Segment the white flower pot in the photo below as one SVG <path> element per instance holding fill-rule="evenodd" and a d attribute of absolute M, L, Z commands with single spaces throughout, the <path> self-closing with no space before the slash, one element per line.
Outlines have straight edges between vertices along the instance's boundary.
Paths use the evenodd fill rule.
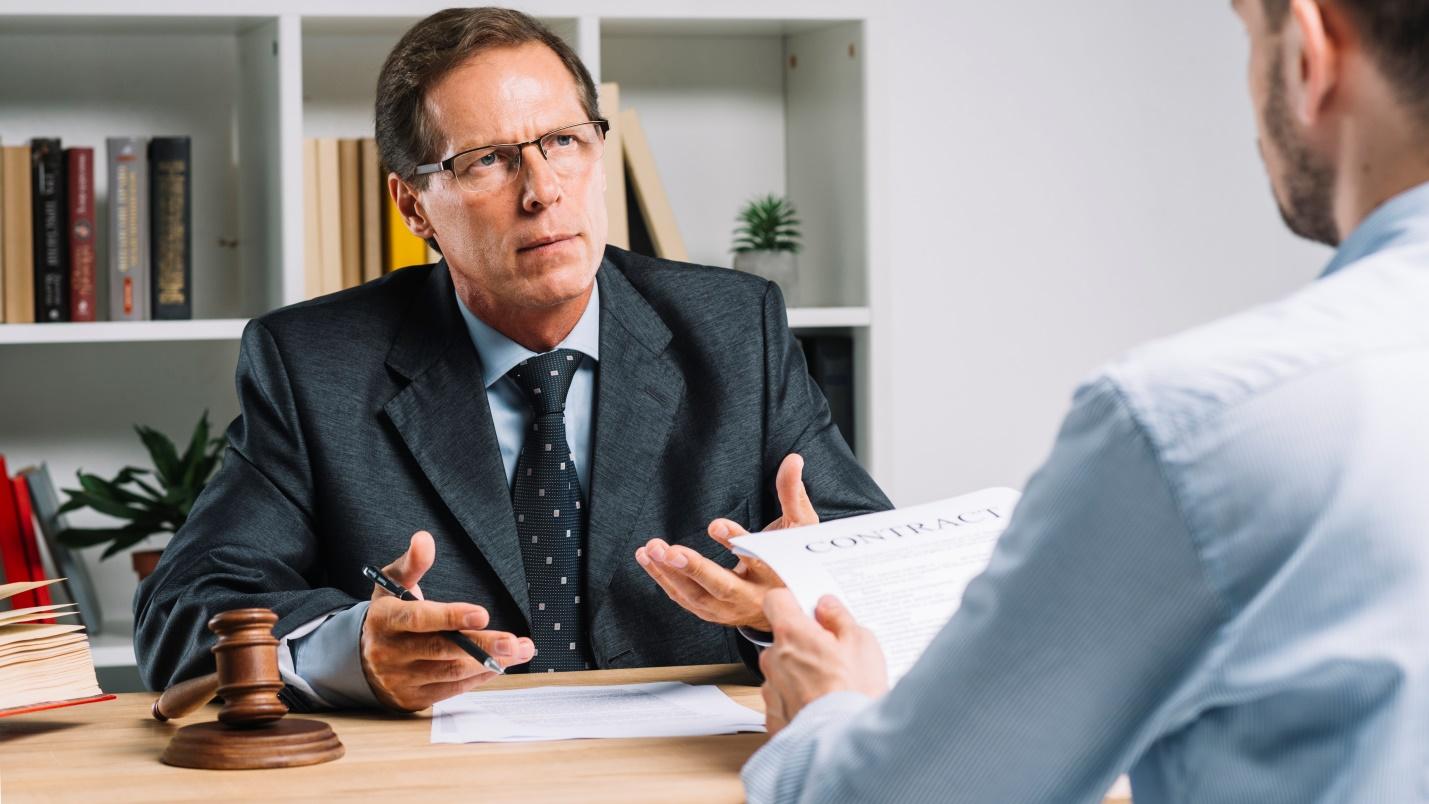
<path fill-rule="evenodd" d="M 735 253 L 733 267 L 737 270 L 753 274 L 774 282 L 779 286 L 785 298 L 786 305 L 791 307 L 796 305 L 798 287 L 797 254 L 786 251 L 750 251 Z"/>

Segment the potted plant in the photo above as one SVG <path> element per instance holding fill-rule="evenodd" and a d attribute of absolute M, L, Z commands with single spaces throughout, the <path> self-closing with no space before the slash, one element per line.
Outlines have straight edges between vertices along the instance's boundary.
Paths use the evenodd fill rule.
<path fill-rule="evenodd" d="M 155 468 L 148 469 L 126 466 L 109 480 L 78 470 L 77 475 L 81 489 L 64 489 L 69 499 L 58 511 L 64 513 L 89 508 L 124 522 L 121 526 L 108 528 L 67 528 L 58 534 L 59 542 L 71 547 L 82 548 L 109 543 L 100 559 L 105 559 L 142 541 L 152 535 L 177 532 L 184 523 L 197 497 L 220 464 L 224 441 L 222 437 L 210 438 L 208 416 L 206 410 L 194 430 L 185 452 L 180 457 L 173 442 L 159 431 L 137 424 L 134 428 L 149 454 Z M 153 571 L 161 550 L 134 550 L 132 563 L 141 580 Z"/>
<path fill-rule="evenodd" d="M 749 201 L 740 212 L 737 219 L 739 225 L 734 231 L 734 268 L 766 278 L 778 284 L 788 300 L 797 296 L 797 267 L 796 256 L 800 249 L 800 222 L 792 205 L 787 199 L 773 194 Z"/>

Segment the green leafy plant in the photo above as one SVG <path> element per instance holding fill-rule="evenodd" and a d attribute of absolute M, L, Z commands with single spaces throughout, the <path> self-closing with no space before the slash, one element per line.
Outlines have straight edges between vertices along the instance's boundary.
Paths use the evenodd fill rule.
<path fill-rule="evenodd" d="M 224 438 L 211 436 L 206 410 L 194 430 L 184 454 L 180 457 L 173 442 L 159 431 L 137 424 L 134 428 L 149 454 L 154 466 L 153 470 L 127 466 L 109 480 L 78 470 L 77 475 L 81 489 L 64 489 L 69 499 L 58 511 L 64 513 L 89 508 L 125 522 L 122 526 L 110 528 L 67 528 L 58 535 L 60 541 L 70 547 L 81 548 L 110 543 L 100 558 L 107 558 L 155 534 L 176 532 L 184 523 L 197 497 L 221 462 Z"/>
<path fill-rule="evenodd" d="M 737 219 L 740 225 L 734 230 L 735 240 L 733 252 L 742 253 L 754 251 L 780 251 L 798 253 L 801 249 L 799 228 L 800 222 L 792 205 L 786 198 L 772 194 L 749 201 L 740 212 Z"/>

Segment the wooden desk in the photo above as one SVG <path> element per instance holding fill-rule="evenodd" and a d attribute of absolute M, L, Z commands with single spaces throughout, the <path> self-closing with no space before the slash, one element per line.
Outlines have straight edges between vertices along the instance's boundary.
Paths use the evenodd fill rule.
<path fill-rule="evenodd" d="M 157 759 L 178 726 L 215 719 L 218 708 L 215 704 L 177 723 L 158 723 L 148 714 L 155 695 L 130 692 L 116 701 L 0 719 L 0 800 L 7 804 L 36 801 L 135 801 L 383 798 L 390 802 L 467 800 L 489 802 L 743 802 L 739 771 L 746 759 L 767 739 L 762 733 L 686 738 L 584 740 L 538 743 L 431 744 L 429 712 L 411 716 L 385 716 L 371 713 L 300 715 L 328 721 L 346 746 L 344 758 L 323 765 L 276 770 L 202 771 L 164 766 Z M 736 701 L 762 712 L 762 698 L 742 665 L 707 666 L 597 671 L 500 678 L 485 689 L 508 689 L 532 684 L 609 684 L 672 680 L 718 685 Z M 1129 804 L 1129 798 L 1107 798 L 1107 804 Z"/>
<path fill-rule="evenodd" d="M 124 801 L 326 799 L 345 797 L 385 798 L 392 802 L 465 800 L 538 802 L 743 801 L 738 769 L 766 739 L 762 733 L 689 738 L 586 740 L 538 743 L 431 744 L 429 712 L 407 717 L 364 714 L 299 715 L 329 721 L 347 749 L 344 758 L 323 765 L 276 770 L 202 771 L 164 766 L 157 759 L 177 726 L 216 718 L 216 704 L 176 723 L 158 723 L 148 713 L 155 695 L 131 692 L 115 701 L 0 719 L 0 799 L 6 804 L 35 801 Z M 762 711 L 762 700 L 750 674 L 740 665 L 596 671 L 498 679 L 485 689 L 523 687 L 536 680 L 544 684 L 606 684 L 674 680 L 718 685 L 738 702 Z"/>

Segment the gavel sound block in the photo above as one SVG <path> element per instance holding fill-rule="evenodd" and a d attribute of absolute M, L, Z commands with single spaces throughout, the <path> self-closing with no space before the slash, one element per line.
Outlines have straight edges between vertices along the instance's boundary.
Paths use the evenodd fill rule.
<path fill-rule="evenodd" d="M 207 625 L 219 638 L 213 649 L 218 672 L 184 682 L 167 689 L 155 702 L 152 713 L 160 722 L 182 717 L 201 707 L 217 693 L 225 701 L 216 721 L 179 728 L 160 758 L 163 763 L 183 767 L 220 770 L 293 767 L 327 762 L 344 756 L 344 747 L 326 722 L 283 717 L 288 709 L 276 695 L 283 686 L 278 668 L 277 644 L 271 630 L 279 617 L 269 609 L 239 609 L 215 615 Z"/>

